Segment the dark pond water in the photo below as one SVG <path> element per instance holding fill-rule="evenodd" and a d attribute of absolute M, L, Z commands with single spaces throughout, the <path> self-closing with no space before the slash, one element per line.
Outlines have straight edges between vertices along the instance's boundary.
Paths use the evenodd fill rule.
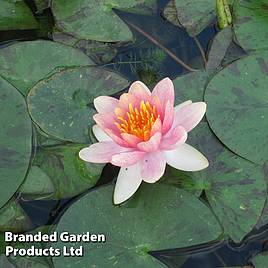
<path fill-rule="evenodd" d="M 132 28 L 136 41 L 134 44 L 123 44 L 118 48 L 118 52 L 115 58 L 110 62 L 101 65 L 107 68 L 112 69 L 122 74 L 132 81 L 139 79 L 150 85 L 164 77 L 169 76 L 170 78 L 189 72 L 176 61 L 176 57 L 181 59 L 190 66 L 201 69 L 203 65 L 201 53 L 196 40 L 188 36 L 186 32 L 177 28 L 163 19 L 161 12 L 158 12 L 158 16 L 151 17 L 132 15 L 116 11 L 120 17 L 130 24 L 136 25 L 142 31 Z M 150 253 L 155 257 L 159 259 L 169 267 L 196 268 L 206 268 L 243 266 L 251 265 L 250 259 L 258 253 L 268 250 L 268 226 L 264 226 L 261 230 L 255 230 L 245 238 L 241 244 L 235 244 L 231 241 L 217 241 L 198 246 L 181 249 L 175 249 Z M 17 194 L 17 200 L 33 222 L 33 227 L 56 223 L 59 219 L 61 215 L 79 196 L 71 199 L 58 201 L 26 201 L 22 195 Z M 36 14 L 37 19 L 41 22 L 42 27 L 38 30 L 16 31 L 10 31 L 0 32 L 0 47 L 6 46 L 12 43 L 19 41 L 42 39 L 53 39 L 52 30 L 54 24 L 52 14 L 48 8 L 41 13 L 36 13 L 36 8 L 32 0 L 24 0 Z M 197 38 L 204 52 L 206 53 L 211 42 L 217 31 L 214 23 L 197 36 Z M 113 181 L 117 175 L 118 169 L 107 164 L 103 171 L 97 186 Z M 167 55 L 156 43 L 161 44 L 175 56 L 175 59 Z M 159 10 L 165 5 L 167 0 L 159 1 Z M 203 194 L 201 198 L 206 199 Z M 39 149 L 37 145 L 35 150 Z"/>

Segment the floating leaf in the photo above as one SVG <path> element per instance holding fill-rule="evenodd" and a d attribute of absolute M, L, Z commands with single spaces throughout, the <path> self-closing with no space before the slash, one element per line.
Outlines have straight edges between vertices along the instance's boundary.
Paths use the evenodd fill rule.
<path fill-rule="evenodd" d="M 31 166 L 31 167 L 27 176 L 25 180 L 20 189 L 20 191 L 23 195 L 28 197 L 29 199 L 29 196 L 34 198 L 35 200 L 39 199 L 39 196 L 42 196 L 42 198 L 51 196 L 55 191 L 53 184 L 49 176 L 41 169 L 37 166 Z"/>
<path fill-rule="evenodd" d="M 38 25 L 30 9 L 25 3 L 23 0 L 1 0 L 0 3 L 0 31 L 7 30 L 16 30 L 35 29 L 39 26 Z"/>
<path fill-rule="evenodd" d="M 228 48 L 232 41 L 232 31 L 230 26 L 225 28 L 217 34 L 213 41 L 213 42 L 209 51 L 208 60 L 206 68 L 209 70 L 214 70 L 220 66 L 223 59 L 226 53 Z"/>
<path fill-rule="evenodd" d="M 0 119 L 2 123 L 0 130 L 0 138 L 1 142 L 0 147 L 0 186 L 3 191 L 1 191 L 0 200 L 0 208 L 10 199 L 24 179 L 27 171 L 31 154 L 31 147 L 32 125 L 28 113 L 25 101 L 19 92 L 15 88 L 2 78 L 0 78 Z"/>
<path fill-rule="evenodd" d="M 266 253 L 262 254 L 260 254 L 256 256 L 252 259 L 252 263 L 253 263 L 255 268 L 267 268 L 268 266 L 267 267 L 268 261 L 268 254 Z"/>
<path fill-rule="evenodd" d="M 107 267 L 129 267 L 129 262 L 131 259 L 131 267 L 164 267 L 159 262 L 148 254 L 149 251 L 188 246 L 210 241 L 216 239 L 221 233 L 221 229 L 213 215 L 207 206 L 194 196 L 184 191 L 171 186 L 167 186 L 159 183 L 154 185 L 143 184 L 136 195 L 124 205 L 119 207 L 114 206 L 112 202 L 113 188 L 115 187 L 112 185 L 102 187 L 90 193 L 83 197 L 70 207 L 61 219 L 56 230 L 58 232 L 67 231 L 71 233 L 80 234 L 86 232 L 93 234 L 100 234 L 104 233 L 106 236 L 106 243 L 72 243 L 72 246 L 84 245 L 84 254 L 83 258 L 66 258 L 62 256 L 53 259 L 55 268 L 66 267 L 88 266 Z M 55 245 L 60 248 L 67 243 L 59 242 Z M 158 236 L 164 234 L 160 240 Z"/>
<path fill-rule="evenodd" d="M 257 222 L 262 212 L 267 195 L 266 190 L 266 185 L 265 176 L 262 167 L 254 164 L 234 154 L 221 144 L 211 131 L 206 123 L 202 123 L 191 132 L 187 142 L 202 152 L 208 159 L 210 164 L 208 168 L 203 171 L 190 173 L 188 174 L 194 178 L 200 178 L 204 183 L 205 193 L 212 208 L 217 217 L 224 228 L 226 234 L 230 236 L 235 242 L 240 242 L 252 229 Z"/>
<path fill-rule="evenodd" d="M 125 23 L 114 13 L 113 9 L 118 9 L 123 11 L 144 13 L 148 10 L 153 10 L 156 6 L 156 0 L 131 0 L 125 1 L 101 0 L 98 4 L 93 0 L 76 0 L 72 1 L 58 0 L 52 0 L 52 10 L 58 27 L 62 30 L 80 39 L 102 41 L 106 42 L 129 41 L 132 39 L 132 34 Z"/>
<path fill-rule="evenodd" d="M 92 115 L 96 113 L 93 107 L 93 101 L 97 96 L 104 95 L 111 95 L 124 89 L 129 84 L 127 80 L 117 74 L 100 68 L 92 67 L 78 68 L 67 69 L 55 74 L 48 78 L 41 81 L 30 91 L 27 99 L 29 111 L 34 121 L 39 125 L 42 130 L 55 137 L 64 140 L 80 143 L 89 143 L 89 138 L 88 134 L 89 128 L 93 123 Z"/>
<path fill-rule="evenodd" d="M 268 160 L 268 143 L 265 142 L 268 137 L 267 133 L 268 125 L 268 105 L 267 101 L 268 95 L 267 87 L 268 79 L 268 53 L 261 54 L 247 57 L 234 62 L 216 75 L 209 83 L 205 93 L 205 100 L 208 105 L 207 118 L 212 129 L 219 139 L 234 152 L 243 157 L 256 163 L 262 163 Z"/>
<path fill-rule="evenodd" d="M 180 76 L 173 80 L 174 85 L 175 89 L 175 104 L 177 105 L 183 102 L 188 100 L 197 101 L 203 101 L 203 97 L 206 85 L 207 85 L 209 78 L 211 74 L 209 71 L 205 72 L 206 71 L 197 71 L 181 76 Z"/>
<path fill-rule="evenodd" d="M 180 27 L 182 26 L 180 22 L 179 23 L 177 8 L 176 10 L 175 0 L 170 0 L 164 9 L 164 16 L 168 21 L 177 26 Z"/>
<path fill-rule="evenodd" d="M 54 42 L 42 40 L 32 41 L 22 42 L 0 49 L 0 75 L 6 79 L 25 95 L 27 95 L 28 91 L 32 88 L 35 83 L 49 75 L 56 72 L 59 68 L 79 66 L 92 65 L 94 64 L 88 57 L 81 52 L 68 46 Z"/>
<path fill-rule="evenodd" d="M 187 31 L 191 36 L 195 36 L 197 35 L 210 24 L 215 17 L 216 15 L 215 1 L 207 0 L 175 0 L 175 5 L 177 10 L 178 16 L 178 18 L 181 24 L 185 27 Z"/>
<path fill-rule="evenodd" d="M 267 0 L 242 0 L 238 1 L 235 1 L 234 8 L 234 30 L 238 41 L 241 46 L 246 50 L 254 50 L 267 49 L 268 47 L 267 41 L 268 35 L 268 4 Z"/>
<path fill-rule="evenodd" d="M 31 222 L 24 210 L 21 207 L 17 201 L 13 198 L 12 198 L 5 206 L 0 209 L 0 232 L 10 231 L 13 232 L 23 232 L 30 229 L 32 226 Z"/>
<path fill-rule="evenodd" d="M 21 192 L 26 193 L 30 197 L 34 197 L 40 199 L 60 199 L 72 197 L 83 192 L 88 189 L 94 186 L 101 174 L 103 166 L 102 164 L 95 164 L 84 162 L 79 158 L 78 153 L 85 145 L 70 144 L 44 148 L 40 149 L 37 153 L 34 161 L 34 165 L 31 169 L 22 187 Z M 33 184 L 34 179 L 37 181 Z M 32 187 L 28 187 L 31 183 Z"/>

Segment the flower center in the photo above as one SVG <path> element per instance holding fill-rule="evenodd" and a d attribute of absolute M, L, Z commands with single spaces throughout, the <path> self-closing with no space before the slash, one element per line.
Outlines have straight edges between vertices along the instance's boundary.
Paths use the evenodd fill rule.
<path fill-rule="evenodd" d="M 124 117 L 120 116 L 117 117 L 117 118 L 119 122 L 115 122 L 116 127 L 117 126 L 121 133 L 126 133 L 134 135 L 145 141 L 149 140 L 152 127 L 156 120 L 159 116 L 156 108 L 154 104 L 153 107 L 147 100 L 146 104 L 143 100 L 140 103 L 140 107 L 135 107 L 134 109 L 132 103 L 129 104 L 129 110 L 125 115 Z"/>

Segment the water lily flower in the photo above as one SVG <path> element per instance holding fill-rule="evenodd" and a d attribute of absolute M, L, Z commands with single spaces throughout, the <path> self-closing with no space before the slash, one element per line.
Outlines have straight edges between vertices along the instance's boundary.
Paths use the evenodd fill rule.
<path fill-rule="evenodd" d="M 204 169 L 208 166 L 208 161 L 199 151 L 186 143 L 187 137 L 187 133 L 193 129 L 200 121 L 204 115 L 206 110 L 206 104 L 203 102 L 197 102 L 193 103 L 189 100 L 175 107 L 174 106 L 174 87 L 172 82 L 169 78 L 165 78 L 156 85 L 152 92 L 148 89 L 146 85 L 139 81 L 134 82 L 130 87 L 128 92 L 121 95 L 119 99 L 107 96 L 103 96 L 97 97 L 93 102 L 98 113 L 92 116 L 97 124 L 93 126 L 93 132 L 99 142 L 82 149 L 79 153 L 80 158 L 86 161 L 96 163 L 110 163 L 121 168 L 118 175 L 114 192 L 114 203 L 119 204 L 127 200 L 136 192 L 142 181 L 149 183 L 154 183 L 160 179 L 164 173 L 166 164 L 180 170 L 189 171 L 196 171 Z"/>

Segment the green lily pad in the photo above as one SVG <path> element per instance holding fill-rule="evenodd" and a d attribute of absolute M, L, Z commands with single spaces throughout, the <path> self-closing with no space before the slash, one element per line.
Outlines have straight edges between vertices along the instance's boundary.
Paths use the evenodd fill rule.
<path fill-rule="evenodd" d="M 265 175 L 261 166 L 252 163 L 234 154 L 225 147 L 222 144 L 211 131 L 206 123 L 201 123 L 189 134 L 189 138 L 187 142 L 203 153 L 208 159 L 210 164 L 208 168 L 202 171 L 189 173 L 194 179 L 200 178 L 203 183 L 207 198 L 215 214 L 224 228 L 226 234 L 230 236 L 235 242 L 240 242 L 252 229 L 261 215 L 267 195 L 266 190 L 266 186 Z"/>
<path fill-rule="evenodd" d="M 246 50 L 254 50 L 267 49 L 268 47 L 267 41 L 268 35 L 268 4 L 267 0 L 242 0 L 238 1 L 235 1 L 234 8 L 234 30 L 238 41 L 241 46 Z"/>
<path fill-rule="evenodd" d="M 118 9 L 123 11 L 144 13 L 148 10 L 153 10 L 156 6 L 156 0 L 129 0 L 125 1 L 115 0 L 102 0 L 97 3 L 93 0 L 76 0 L 72 1 L 58 0 L 52 0 L 52 10 L 58 27 L 62 30 L 80 39 L 109 42 L 124 41 L 130 41 L 132 38 L 132 33 L 124 22 L 114 13 L 113 9 Z"/>
<path fill-rule="evenodd" d="M 34 165 L 30 170 L 29 174 L 22 187 L 21 192 L 25 193 L 25 189 L 27 189 L 26 195 L 28 196 L 40 199 L 60 199 L 72 197 L 83 192 L 88 189 L 94 186 L 101 174 L 104 165 L 88 163 L 83 161 L 79 158 L 78 153 L 85 145 L 69 144 L 71 145 L 63 145 L 44 148 L 40 149 L 37 153 L 34 160 Z M 38 181 L 30 187 L 32 188 L 26 187 L 35 180 Z"/>
<path fill-rule="evenodd" d="M 96 113 L 93 104 L 94 98 L 101 95 L 111 95 L 124 89 L 129 83 L 127 80 L 117 74 L 100 68 L 92 67 L 78 68 L 67 69 L 55 74 L 48 78 L 43 80 L 36 84 L 29 93 L 27 99 L 29 111 L 33 119 L 40 128 L 47 133 L 60 139 L 80 143 L 90 143 L 88 134 L 89 128 L 93 123 L 92 115 Z"/>
<path fill-rule="evenodd" d="M 211 75 L 210 71 L 204 72 L 206 71 L 197 71 L 181 76 L 180 76 L 173 80 L 174 85 L 175 89 L 175 105 L 177 105 L 183 102 L 188 100 L 192 100 L 193 102 L 198 101 L 203 101 L 203 97 L 205 89 Z"/>
<path fill-rule="evenodd" d="M 25 212 L 14 198 L 12 198 L 5 206 L 0 209 L 0 232 L 10 231 L 15 233 L 16 232 L 23 232 L 32 228 L 32 224 L 30 220 Z"/>
<path fill-rule="evenodd" d="M 34 198 L 36 200 L 40 199 L 39 197 L 40 195 L 42 200 L 45 197 L 50 197 L 55 191 L 54 185 L 53 184 L 49 176 L 41 169 L 37 166 L 31 166 L 31 167 L 27 176 L 24 182 L 20 188 L 20 192 L 25 196 L 29 197 L 29 196 Z"/>
<path fill-rule="evenodd" d="M 268 254 L 266 253 L 262 254 L 260 254 L 256 256 L 252 259 L 252 263 L 253 263 L 255 268 L 267 268 L 268 266 Z"/>
<path fill-rule="evenodd" d="M 268 125 L 268 105 L 267 101 L 268 95 L 267 87 L 268 79 L 268 52 L 247 57 L 239 60 L 233 63 L 214 76 L 208 85 L 205 94 L 205 100 L 208 104 L 207 117 L 209 123 L 212 129 L 217 136 L 226 146 L 239 155 L 247 159 L 256 163 L 264 163 L 268 158 L 268 143 L 265 142 L 268 137 L 267 133 Z"/>
<path fill-rule="evenodd" d="M 11 268 L 17 268 L 9 261 L 8 257 L 7 257 L 3 254 L 1 255 L 0 256 L 0 267 Z"/>
<path fill-rule="evenodd" d="M 2 0 L 0 3 L 0 31 L 9 30 L 16 30 L 35 29 L 39 26 L 38 25 L 29 7 L 27 6 L 23 0 Z"/>
<path fill-rule="evenodd" d="M 214 70 L 220 66 L 223 59 L 226 53 L 228 48 L 231 44 L 233 35 L 232 30 L 230 26 L 229 26 L 227 27 L 226 27 L 216 35 L 210 48 L 208 57 L 208 61 L 206 67 L 209 70 Z"/>
<path fill-rule="evenodd" d="M 32 41 L 22 42 L 0 49 L 0 75 L 2 76 L 18 89 L 23 95 L 27 95 L 28 91 L 40 80 L 56 72 L 59 68 L 90 65 L 94 65 L 94 63 L 83 53 L 73 48 L 54 42 L 42 40 Z"/>
<path fill-rule="evenodd" d="M 1 142 L 0 147 L 0 186 L 3 191 L 1 191 L 0 200 L 0 208 L 10 199 L 24 179 L 27 171 L 31 154 L 31 147 L 32 125 L 28 113 L 25 101 L 18 91 L 4 79 L 0 78 L 0 118 L 1 122 L 0 137 Z"/>
<path fill-rule="evenodd" d="M 76 247 L 80 245 L 84 245 L 84 254 L 83 258 L 66 258 L 62 256 L 53 259 L 55 268 L 84 266 L 109 267 L 116 265 L 116 267 L 164 267 L 157 260 L 146 253 L 153 250 L 182 247 L 198 244 L 216 239 L 221 233 L 221 229 L 218 223 L 208 207 L 193 195 L 175 187 L 164 185 L 159 183 L 154 185 L 148 184 L 143 184 L 134 197 L 125 204 L 119 207 L 112 204 L 113 185 L 104 186 L 95 191 L 88 194 L 80 199 L 67 210 L 61 219 L 56 230 L 58 232 L 66 231 L 77 234 L 87 232 L 94 234 L 105 234 L 106 238 L 106 243 L 74 243 L 68 244 Z M 55 245 L 60 248 L 67 243 L 59 242 Z M 79 224 L 76 222 L 79 217 Z M 131 259 L 131 266 L 129 262 Z M 161 239 L 158 238 L 162 235 Z"/>
<path fill-rule="evenodd" d="M 207 0 L 175 0 L 175 5 L 177 10 L 178 16 L 178 18 L 181 24 L 185 27 L 187 31 L 191 36 L 195 36 L 197 35 L 210 24 L 215 17 L 216 15 L 215 1 Z"/>

